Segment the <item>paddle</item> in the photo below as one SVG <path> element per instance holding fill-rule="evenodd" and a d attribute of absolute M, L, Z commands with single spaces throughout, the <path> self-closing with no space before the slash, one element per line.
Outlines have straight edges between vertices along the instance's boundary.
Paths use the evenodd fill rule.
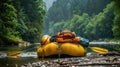
<path fill-rule="evenodd" d="M 26 49 L 19 51 L 8 52 L 7 55 L 8 56 L 16 56 L 24 52 L 27 52 L 31 50 L 36 50 L 36 47 L 31 45 L 32 46 L 27 46 L 29 47 L 28 50 L 26 46 Z"/>
<path fill-rule="evenodd" d="M 81 38 L 80 43 L 83 47 L 89 48 L 94 52 L 101 54 L 108 54 L 108 49 L 103 48 L 99 47 L 93 47 L 89 46 L 91 45 L 95 42 L 89 42 L 89 40 L 84 38 L 80 37 Z M 97 42 L 97 44 L 98 44 L 98 43 Z"/>
<path fill-rule="evenodd" d="M 7 56 L 16 56 L 22 53 L 21 51 L 15 51 L 13 52 L 9 52 L 8 51 Z"/>
<path fill-rule="evenodd" d="M 108 54 L 108 50 L 104 48 L 98 47 L 89 47 L 92 51 L 100 54 Z"/>

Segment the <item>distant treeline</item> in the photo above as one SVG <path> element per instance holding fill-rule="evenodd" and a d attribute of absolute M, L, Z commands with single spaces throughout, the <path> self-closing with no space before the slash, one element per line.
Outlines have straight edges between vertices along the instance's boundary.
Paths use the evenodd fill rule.
<path fill-rule="evenodd" d="M 40 37 L 41 31 L 43 27 L 43 18 L 45 14 L 45 5 L 43 1 L 41 0 L 0 0 L 0 45 L 9 44 L 13 44 L 11 43 L 17 42 L 21 40 L 29 41 L 30 42 L 34 42 L 39 40 L 38 38 Z"/>
<path fill-rule="evenodd" d="M 45 24 L 45 33 L 48 33 L 52 35 L 61 30 L 67 29 L 72 31 L 76 32 L 77 35 L 80 36 L 87 38 L 91 40 L 106 39 L 111 39 L 115 38 L 120 39 L 120 3 L 119 5 L 120 1 L 118 0 L 58 0 L 54 2 L 52 6 L 48 11 L 46 15 Z"/>

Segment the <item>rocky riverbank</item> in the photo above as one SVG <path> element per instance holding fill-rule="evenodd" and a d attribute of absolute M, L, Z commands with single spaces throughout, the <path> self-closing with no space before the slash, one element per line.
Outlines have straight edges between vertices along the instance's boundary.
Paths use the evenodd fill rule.
<path fill-rule="evenodd" d="M 104 56 L 94 53 L 88 53 L 86 57 L 80 57 L 66 58 L 51 59 L 36 61 L 38 62 L 29 63 L 21 65 L 21 67 L 82 67 L 80 66 L 84 67 L 86 66 L 89 67 L 97 67 L 95 66 L 100 67 L 120 67 L 120 56 Z"/>
<path fill-rule="evenodd" d="M 55 59 L 51 58 L 53 59 L 49 58 L 39 58 L 38 60 L 36 52 L 28 52 L 22 53 L 17 56 L 12 56 L 14 57 L 10 56 L 7 56 L 7 53 L 1 52 L 0 53 L 0 58 L 10 58 L 8 59 L 13 58 L 14 60 L 16 59 L 17 61 L 18 57 L 20 59 L 24 59 L 23 61 L 28 61 L 26 62 L 21 64 L 15 63 L 12 65 L 15 67 L 87 67 L 85 66 L 90 67 L 120 67 L 120 55 L 119 55 L 120 53 L 118 52 L 109 52 L 108 55 L 106 55 L 104 56 L 97 53 L 87 53 L 85 57 L 80 57 L 64 58 L 53 58 Z M 11 64 L 9 63 L 4 64 L 7 66 L 10 66 L 11 67 Z M 30 58 L 29 60 L 25 58 L 28 58 L 29 56 L 31 59 Z M 31 61 L 32 58 L 35 60 L 31 62 Z M 18 61 L 19 63 L 19 60 Z"/>

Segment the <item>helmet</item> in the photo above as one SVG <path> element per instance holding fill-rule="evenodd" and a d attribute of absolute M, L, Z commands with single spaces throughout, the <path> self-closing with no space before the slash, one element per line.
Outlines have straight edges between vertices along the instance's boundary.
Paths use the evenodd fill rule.
<path fill-rule="evenodd" d="M 50 38 L 52 38 L 48 35 L 43 35 L 41 39 L 41 43 L 45 45 L 50 43 Z"/>

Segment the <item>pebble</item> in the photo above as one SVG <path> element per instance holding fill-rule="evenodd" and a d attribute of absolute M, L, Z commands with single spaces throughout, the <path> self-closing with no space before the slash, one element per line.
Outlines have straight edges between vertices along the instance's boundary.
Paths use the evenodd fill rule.
<path fill-rule="evenodd" d="M 111 65 L 107 66 L 110 67 L 111 66 L 115 67 L 119 67 L 120 65 L 120 56 L 106 56 L 108 57 L 104 56 L 101 56 L 97 57 L 99 56 L 93 57 L 89 57 L 91 56 L 87 57 L 80 57 L 66 58 L 54 59 L 48 60 L 44 60 L 40 61 L 42 60 L 35 62 L 21 65 L 21 67 L 85 67 L 83 66 L 91 67 L 95 67 L 97 66 L 96 65 L 91 66 L 93 65 L 91 64 L 102 64 L 100 65 L 99 65 L 96 67 L 106 67 L 106 65 L 102 65 L 103 64 L 111 64 Z M 115 63 L 117 64 L 113 64 Z M 111 63 L 114 63 L 112 64 Z"/>

